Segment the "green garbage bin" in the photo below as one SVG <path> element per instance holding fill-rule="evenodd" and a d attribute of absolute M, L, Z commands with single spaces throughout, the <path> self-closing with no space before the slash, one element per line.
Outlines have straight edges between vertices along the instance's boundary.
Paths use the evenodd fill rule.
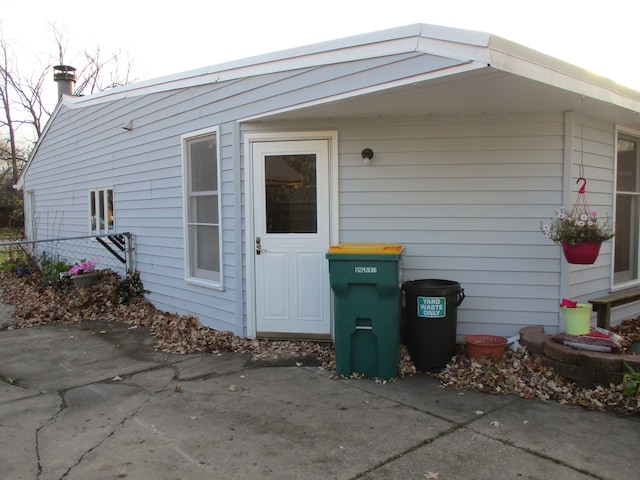
<path fill-rule="evenodd" d="M 356 373 L 384 379 L 397 377 L 401 313 L 402 309 L 402 256 L 404 249 L 401 245 L 374 243 L 343 243 L 338 245 L 331 246 L 326 256 L 329 261 L 330 282 L 334 295 L 334 322 L 336 367 L 337 373 L 346 376 Z"/>
<path fill-rule="evenodd" d="M 405 340 L 408 351 L 417 370 L 425 372 L 440 367 L 444 367 L 455 354 L 457 327 L 457 308 L 465 298 L 464 291 L 458 282 L 448 280 L 432 279 L 424 279 L 404 282 L 403 287 L 405 294 L 406 323 L 405 328 Z"/>

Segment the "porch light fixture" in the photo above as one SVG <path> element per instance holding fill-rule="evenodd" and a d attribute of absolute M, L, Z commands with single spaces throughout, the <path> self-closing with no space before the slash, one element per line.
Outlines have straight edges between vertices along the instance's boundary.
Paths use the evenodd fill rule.
<path fill-rule="evenodd" d="M 373 158 L 374 154 L 373 150 L 369 148 L 366 148 L 362 150 L 361 154 L 363 159 L 363 163 L 366 165 L 369 165 L 372 158 Z"/>

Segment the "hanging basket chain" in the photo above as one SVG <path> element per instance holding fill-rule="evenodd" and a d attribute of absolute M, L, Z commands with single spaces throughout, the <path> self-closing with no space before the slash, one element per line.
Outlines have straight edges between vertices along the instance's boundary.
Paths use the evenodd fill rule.
<path fill-rule="evenodd" d="M 576 201 L 572 207 L 570 213 L 573 216 L 577 215 L 578 216 L 583 213 L 589 216 L 591 211 L 587 202 L 586 195 L 586 187 L 587 181 L 583 176 L 577 179 L 576 183 L 583 182 L 579 189 Z"/>

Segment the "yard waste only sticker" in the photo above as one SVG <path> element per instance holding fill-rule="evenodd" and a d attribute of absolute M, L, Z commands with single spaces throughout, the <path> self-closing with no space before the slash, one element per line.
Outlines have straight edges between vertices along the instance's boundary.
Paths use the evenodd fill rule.
<path fill-rule="evenodd" d="M 446 317 L 446 297 L 425 297 L 417 296 L 417 316 L 421 318 L 442 318 Z"/>

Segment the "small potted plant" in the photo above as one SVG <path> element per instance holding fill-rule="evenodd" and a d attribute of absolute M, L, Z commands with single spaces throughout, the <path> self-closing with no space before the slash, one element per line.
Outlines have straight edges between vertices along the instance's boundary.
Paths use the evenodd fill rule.
<path fill-rule="evenodd" d="M 93 258 L 89 260 L 84 260 L 72 267 L 68 272 L 68 274 L 76 287 L 88 287 L 95 286 L 98 282 L 98 273 L 94 270 L 97 263 L 97 259 Z"/>
<path fill-rule="evenodd" d="M 550 223 L 542 224 L 541 228 L 546 237 L 556 243 L 562 245 L 564 255 L 569 263 L 580 264 L 590 264 L 594 263 L 599 253 L 601 244 L 614 236 L 612 229 L 608 222 L 608 218 L 604 221 L 600 219 L 595 211 L 590 212 L 583 209 L 573 209 L 568 212 L 562 209 L 556 211 Z"/>

